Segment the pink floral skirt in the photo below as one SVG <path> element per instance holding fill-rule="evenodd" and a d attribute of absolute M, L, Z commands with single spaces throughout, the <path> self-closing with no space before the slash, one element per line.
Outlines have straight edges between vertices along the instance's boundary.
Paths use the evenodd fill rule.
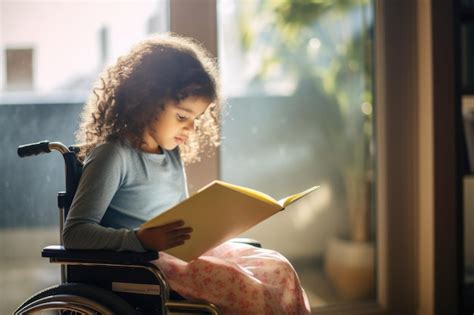
<path fill-rule="evenodd" d="M 188 299 L 206 301 L 217 305 L 224 314 L 292 314 L 299 315 L 310 314 L 308 300 L 295 271 L 287 259 L 277 252 L 244 244 L 227 242 L 209 251 L 197 259 L 188 263 L 165 253 L 160 253 L 160 258 L 155 262 L 164 273 L 172 289 Z"/>

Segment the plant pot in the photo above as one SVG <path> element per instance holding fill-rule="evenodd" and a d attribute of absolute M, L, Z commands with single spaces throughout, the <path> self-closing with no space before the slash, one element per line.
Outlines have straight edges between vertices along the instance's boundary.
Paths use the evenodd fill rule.
<path fill-rule="evenodd" d="M 342 298 L 346 300 L 360 300 L 373 298 L 375 294 L 375 281 L 374 246 L 373 242 L 359 242 L 334 238 L 329 241 L 325 259 L 325 270 L 326 274 Z"/>

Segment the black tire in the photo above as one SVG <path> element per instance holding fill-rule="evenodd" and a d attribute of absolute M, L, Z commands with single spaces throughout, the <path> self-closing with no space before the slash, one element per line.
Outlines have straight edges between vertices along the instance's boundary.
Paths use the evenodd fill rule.
<path fill-rule="evenodd" d="M 121 298 L 112 292 L 94 286 L 77 283 L 68 283 L 54 286 L 45 289 L 37 293 L 24 302 L 15 312 L 14 314 L 20 314 L 21 309 L 27 305 L 42 298 L 50 296 L 58 296 L 58 301 L 61 301 L 60 295 L 73 295 L 91 300 L 107 308 L 113 314 L 137 314 L 135 309 Z"/>

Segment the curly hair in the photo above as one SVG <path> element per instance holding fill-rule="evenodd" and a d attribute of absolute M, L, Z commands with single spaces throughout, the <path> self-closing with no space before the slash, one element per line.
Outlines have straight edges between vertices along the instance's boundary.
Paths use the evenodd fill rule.
<path fill-rule="evenodd" d="M 78 156 L 81 161 L 96 146 L 109 141 L 127 139 L 137 149 L 143 144 L 143 135 L 146 128 L 152 125 L 168 101 L 179 102 L 190 96 L 204 97 L 211 104 L 206 111 L 195 123 L 196 130 L 180 148 L 182 159 L 186 164 L 199 160 L 199 154 L 206 149 L 219 146 L 219 119 L 220 103 L 218 74 L 216 61 L 205 48 L 193 39 L 170 34 L 156 35 L 139 43 L 127 54 L 121 57 L 101 73 L 81 114 L 81 124 L 76 136 L 80 149 Z"/>

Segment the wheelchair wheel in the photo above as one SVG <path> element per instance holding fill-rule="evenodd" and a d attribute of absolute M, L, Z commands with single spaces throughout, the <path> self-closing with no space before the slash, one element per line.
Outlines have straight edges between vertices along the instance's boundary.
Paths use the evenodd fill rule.
<path fill-rule="evenodd" d="M 15 314 L 136 314 L 135 309 L 121 298 L 112 292 L 98 287 L 83 284 L 73 283 L 66 283 L 48 288 L 34 295 L 24 302 L 15 312 Z"/>

